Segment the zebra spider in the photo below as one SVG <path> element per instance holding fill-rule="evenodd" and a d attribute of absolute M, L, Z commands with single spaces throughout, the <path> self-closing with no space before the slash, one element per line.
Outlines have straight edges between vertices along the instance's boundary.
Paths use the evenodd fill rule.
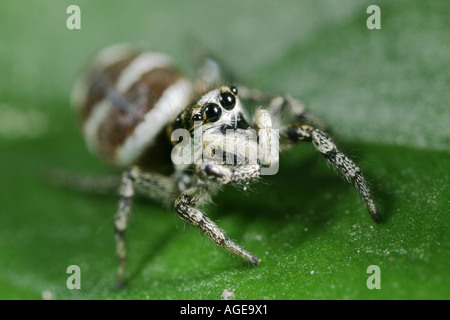
<path fill-rule="evenodd" d="M 275 96 L 240 86 L 214 86 L 220 79 L 220 69 L 216 63 L 209 59 L 200 67 L 197 79 L 190 81 L 175 69 L 171 58 L 161 53 L 145 51 L 136 51 L 129 45 L 118 45 L 104 49 L 98 54 L 91 69 L 76 85 L 73 92 L 73 100 L 80 118 L 83 133 L 89 149 L 114 166 L 124 171 L 119 185 L 120 199 L 115 218 L 115 235 L 118 260 L 118 285 L 123 286 L 125 279 L 126 252 L 124 236 L 130 215 L 131 202 L 136 190 L 173 208 L 180 218 L 197 227 L 216 244 L 240 256 L 256 266 L 261 260 L 230 239 L 201 209 L 222 186 L 228 184 L 240 185 L 244 187 L 260 178 L 264 170 L 278 165 L 278 146 L 284 151 L 303 141 L 311 142 L 315 148 L 348 182 L 353 183 L 365 202 L 373 220 L 379 223 L 380 217 L 365 179 L 360 169 L 338 149 L 326 133 L 323 122 L 308 112 L 300 101 L 290 96 Z M 210 150 L 210 157 L 194 158 L 191 162 L 174 164 L 173 158 L 176 142 L 173 137 L 179 128 L 188 133 L 187 138 L 194 137 L 196 132 L 200 132 L 211 143 L 205 144 L 205 138 L 200 141 L 200 151 Z M 241 101 L 253 102 L 266 107 L 256 110 L 252 122 Z M 256 151 L 258 156 L 251 161 L 245 155 Z M 232 149 L 227 146 L 230 141 L 236 142 Z M 103 187 L 102 181 L 97 181 L 98 187 Z"/>

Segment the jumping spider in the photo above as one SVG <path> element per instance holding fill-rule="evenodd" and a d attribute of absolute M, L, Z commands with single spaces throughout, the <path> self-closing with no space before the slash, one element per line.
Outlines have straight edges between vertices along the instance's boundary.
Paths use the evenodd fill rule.
<path fill-rule="evenodd" d="M 118 209 L 115 215 L 115 230 L 116 248 L 119 260 L 118 273 L 118 285 L 123 286 L 125 279 L 126 250 L 124 236 L 129 220 L 132 199 L 136 190 L 173 207 L 180 218 L 197 227 L 216 244 L 240 256 L 256 266 L 261 260 L 230 239 L 201 209 L 223 185 L 230 184 L 246 185 L 259 179 L 264 169 L 278 164 L 278 148 L 286 150 L 303 141 L 311 142 L 317 151 L 349 182 L 354 184 L 366 204 L 371 217 L 376 222 L 380 222 L 380 217 L 365 179 L 360 169 L 340 151 L 326 133 L 323 122 L 308 112 L 299 100 L 289 96 L 276 96 L 239 86 L 214 86 L 220 80 L 220 69 L 216 63 L 209 59 L 201 66 L 197 79 L 192 82 L 176 71 L 170 58 L 164 54 L 146 51 L 138 52 L 125 44 L 104 49 L 97 57 L 90 72 L 76 85 L 73 96 L 81 122 L 82 129 L 89 148 L 111 164 L 123 170 L 120 186 L 120 197 Z M 215 150 L 211 157 L 185 164 L 173 165 L 171 157 L 175 143 L 170 138 L 177 129 L 185 129 L 192 137 L 198 129 L 209 141 L 209 150 Z M 241 101 L 253 102 L 261 106 L 252 117 L 248 116 Z M 250 161 L 245 155 L 257 151 L 257 161 Z M 236 148 L 231 149 L 224 146 L 230 139 L 236 142 Z M 201 142 L 200 147 L 206 148 L 205 142 Z M 222 151 L 217 158 L 216 150 Z M 247 138 L 253 132 L 253 139 Z"/>

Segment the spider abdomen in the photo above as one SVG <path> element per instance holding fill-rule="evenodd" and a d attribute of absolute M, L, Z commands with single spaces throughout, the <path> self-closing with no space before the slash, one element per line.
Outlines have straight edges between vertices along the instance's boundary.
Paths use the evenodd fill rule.
<path fill-rule="evenodd" d="M 156 168 L 167 163 L 165 155 L 170 154 L 171 145 L 167 141 L 165 130 L 170 121 L 189 103 L 193 90 L 193 84 L 174 68 L 171 59 L 164 54 L 153 52 L 137 52 L 124 44 L 105 49 L 98 54 L 90 70 L 76 85 L 73 95 L 74 104 L 80 117 L 84 137 L 90 149 L 108 162 L 118 167 L 126 167 L 136 164 L 146 168 Z"/>

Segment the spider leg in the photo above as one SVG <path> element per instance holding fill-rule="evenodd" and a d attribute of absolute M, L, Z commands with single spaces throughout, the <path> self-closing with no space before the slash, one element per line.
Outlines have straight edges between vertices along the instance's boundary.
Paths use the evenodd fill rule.
<path fill-rule="evenodd" d="M 231 240 L 217 225 L 202 212 L 197 208 L 210 199 L 210 194 L 222 185 L 227 184 L 237 184 L 241 183 L 248 184 L 251 180 L 256 180 L 260 177 L 261 167 L 258 163 L 249 163 L 248 161 L 238 164 L 226 164 L 220 162 L 224 155 L 222 154 L 221 159 L 205 159 L 200 163 L 195 164 L 193 168 L 195 175 L 199 180 L 196 186 L 192 187 L 181 193 L 175 202 L 174 207 L 178 215 L 184 220 L 197 227 L 211 240 L 216 244 L 242 257 L 254 265 L 258 265 L 260 261 L 255 255 L 245 250 L 240 246 Z M 214 144 L 218 149 L 231 151 L 216 141 Z"/>
<path fill-rule="evenodd" d="M 107 176 L 93 175 L 82 174 L 56 169 L 46 170 L 44 174 L 44 179 L 49 183 L 57 187 L 65 188 L 80 192 L 100 194 L 114 194 L 120 185 L 121 181 L 121 175 L 111 175 Z"/>
<path fill-rule="evenodd" d="M 195 72 L 194 91 L 196 96 L 198 95 L 202 95 L 207 92 L 218 86 L 222 82 L 223 76 L 223 71 L 221 65 L 208 53 L 201 49 L 203 46 L 199 45 L 195 45 L 196 40 L 191 40 L 189 47 L 189 51 Z"/>
<path fill-rule="evenodd" d="M 213 163 L 203 162 L 203 163 L 196 165 L 194 169 L 196 175 L 202 180 L 212 180 L 217 182 L 221 184 L 236 183 L 246 183 L 259 178 L 260 177 L 261 169 L 260 165 L 256 164 L 245 164 L 237 166 L 227 166 Z"/>
<path fill-rule="evenodd" d="M 208 57 L 203 56 L 198 68 L 197 69 L 197 76 L 196 80 L 194 84 L 195 92 L 202 94 L 210 90 L 218 84 L 221 77 L 221 69 L 218 63 L 214 60 Z"/>
<path fill-rule="evenodd" d="M 114 218 L 115 229 L 116 251 L 118 258 L 117 285 L 116 285 L 119 289 L 124 285 L 125 279 L 125 275 L 126 257 L 127 259 L 124 234 L 127 227 L 131 210 L 131 206 L 132 198 L 134 194 L 134 190 L 130 173 L 128 171 L 123 174 L 122 179 L 120 190 L 120 196 L 118 208 Z"/>
<path fill-rule="evenodd" d="M 267 106 L 266 110 L 268 111 L 274 121 L 280 121 L 281 123 L 274 123 L 274 127 L 281 127 L 282 123 L 290 122 L 293 120 L 297 123 L 307 124 L 324 131 L 328 130 L 326 124 L 319 118 L 309 112 L 302 101 L 289 95 L 280 95 L 268 94 L 260 90 L 239 86 L 239 95 L 240 99 L 249 101 L 259 105 Z"/>
<path fill-rule="evenodd" d="M 360 169 L 356 164 L 340 151 L 330 138 L 321 130 L 312 127 L 308 125 L 289 125 L 280 131 L 281 145 L 289 147 L 301 141 L 308 141 L 312 142 L 317 151 L 321 153 L 333 167 L 337 169 L 345 178 L 349 183 L 353 183 L 365 202 L 371 217 L 377 224 L 381 221 L 381 217 L 373 200 L 371 192 L 365 179 Z"/>
<path fill-rule="evenodd" d="M 132 199 L 136 190 L 154 199 L 164 202 L 176 193 L 176 189 L 175 182 L 169 177 L 154 173 L 141 171 L 138 167 L 133 167 L 132 169 L 123 173 L 119 192 L 120 196 L 118 208 L 114 218 L 115 226 L 115 230 L 116 250 L 118 258 L 117 287 L 119 288 L 123 286 L 125 282 L 125 270 L 127 257 L 125 241 L 125 232 L 127 228 L 131 210 Z M 172 199 L 176 198 L 173 196 Z"/>
<path fill-rule="evenodd" d="M 176 200 L 174 206 L 176 212 L 182 219 L 193 225 L 198 227 L 204 234 L 216 244 L 242 257 L 254 265 L 258 265 L 260 263 L 260 259 L 253 254 L 245 250 L 240 246 L 228 238 L 228 237 L 217 225 L 200 211 L 200 210 L 196 208 L 208 198 L 208 193 L 207 189 L 199 187 L 201 188 L 191 188 L 180 194 Z"/>

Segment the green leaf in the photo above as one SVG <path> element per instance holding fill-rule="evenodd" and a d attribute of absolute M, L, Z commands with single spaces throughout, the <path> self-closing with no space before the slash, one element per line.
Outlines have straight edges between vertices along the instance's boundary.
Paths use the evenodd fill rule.
<path fill-rule="evenodd" d="M 235 299 L 450 299 L 450 294 L 449 189 L 449 97 L 448 2 L 398 1 L 394 2 L 316 1 L 202 1 L 110 1 L 104 6 L 84 0 L 77 2 L 81 9 L 81 30 L 67 30 L 66 25 L 68 2 L 24 1 L 21 6 L 11 0 L 0 2 L 0 84 L 0 299 L 220 299 L 224 290 L 233 291 Z M 182 222 L 174 212 L 144 199 L 135 201 L 131 224 L 126 234 L 129 253 L 128 285 L 120 291 L 114 288 L 117 265 L 113 233 L 113 217 L 117 204 L 116 196 L 95 196 L 52 187 L 40 175 L 48 168 L 60 168 L 75 172 L 108 174 L 111 170 L 87 152 L 69 105 L 70 91 L 75 78 L 95 51 L 117 42 L 146 43 L 175 57 L 185 71 L 192 72 L 189 48 L 194 44 L 217 57 L 246 85 L 274 92 L 286 93 L 301 98 L 310 110 L 328 123 L 340 148 L 356 161 L 369 180 L 384 220 L 379 226 L 374 224 L 354 189 L 334 173 L 322 158 L 306 143 L 282 155 L 280 171 L 244 193 L 229 186 L 207 208 L 207 214 L 232 238 L 262 259 L 261 265 L 254 267 L 213 244 L 196 229 Z M 368 30 L 366 7 L 375 3 L 381 8 L 381 30 Z M 69 265 L 78 265 L 81 270 L 81 290 L 69 290 L 66 285 Z M 380 267 L 381 289 L 368 289 L 366 282 L 370 275 L 366 269 L 373 264 Z"/>

